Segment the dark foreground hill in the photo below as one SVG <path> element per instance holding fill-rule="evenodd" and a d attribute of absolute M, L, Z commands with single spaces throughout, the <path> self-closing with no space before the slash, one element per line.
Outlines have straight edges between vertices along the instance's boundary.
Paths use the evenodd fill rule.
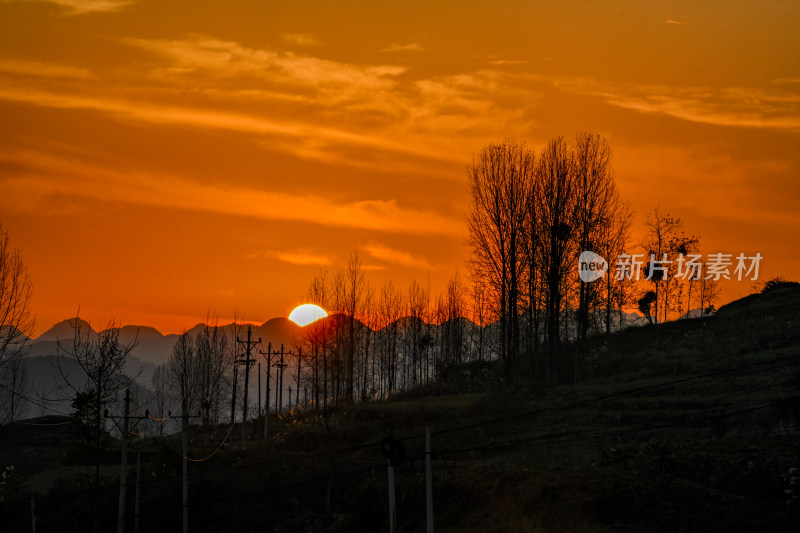
<path fill-rule="evenodd" d="M 591 341 L 578 360 L 579 385 L 545 386 L 525 377 L 512 389 L 500 389 L 501 371 L 490 363 L 450 368 L 439 384 L 392 401 L 372 402 L 322 413 L 295 412 L 270 419 L 271 439 L 263 440 L 263 426 L 250 428 L 245 448 L 240 447 L 241 427 L 191 428 L 189 510 L 191 531 L 361 532 L 389 531 L 387 469 L 378 443 L 390 433 L 404 444 L 406 458 L 396 469 L 398 532 L 425 532 L 424 427 L 432 428 L 435 531 L 445 532 L 800 531 L 800 508 L 791 493 L 800 458 L 800 286 L 786 285 L 727 305 L 714 316 L 628 330 Z M 100 495 L 88 488 L 86 461 L 75 450 L 71 427 L 58 418 L 28 421 L 42 426 L 6 426 L 0 429 L 1 466 L 16 465 L 3 487 L 2 531 L 30 531 L 30 499 L 36 494 L 37 531 L 89 531 L 115 528 L 119 493 L 119 448 L 103 456 Z M 181 435 L 143 438 L 140 531 L 175 531 L 181 528 Z M 126 527 L 134 530 L 135 454 L 131 453 Z M 567 353 L 561 362 L 565 382 L 572 377 L 573 353 Z"/>

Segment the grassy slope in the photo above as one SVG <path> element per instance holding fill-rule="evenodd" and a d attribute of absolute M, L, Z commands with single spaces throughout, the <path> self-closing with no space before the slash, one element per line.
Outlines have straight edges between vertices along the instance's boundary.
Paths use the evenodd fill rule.
<path fill-rule="evenodd" d="M 397 470 L 399 531 L 425 531 L 425 508 L 422 433 L 426 424 L 433 428 L 436 531 L 797 531 L 800 526 L 800 509 L 785 505 L 788 468 L 800 466 L 800 400 L 800 288 L 789 286 L 734 302 L 710 317 L 628 330 L 590 343 L 580 368 L 581 384 L 551 388 L 526 380 L 514 391 L 494 392 L 499 372 L 490 365 L 472 365 L 448 373 L 449 381 L 400 400 L 368 403 L 330 413 L 328 430 L 322 418 L 299 413 L 271 422 L 276 435 L 267 442 L 253 438 L 244 449 L 224 448 L 204 462 L 190 464 L 193 531 L 387 531 L 386 470 L 377 443 L 390 432 L 405 443 L 407 459 Z M 71 454 L 52 442 L 65 441 L 65 429 L 52 428 L 0 428 L 0 454 L 20 462 L 12 493 L 25 501 L 31 489 L 39 490 L 40 530 L 86 530 L 96 502 L 82 491 L 80 478 L 54 466 L 70 462 Z M 145 441 L 142 530 L 177 530 L 180 526 L 180 439 L 173 436 Z M 206 457 L 228 432 L 228 428 L 193 428 L 191 457 Z M 110 460 L 100 504 L 103 524 L 113 528 L 116 512 L 115 466 Z M 2 507 L 7 522 L 23 529 L 26 514 L 9 504 Z M 566 355 L 561 365 L 570 379 L 574 359 Z M 37 443 L 34 429 L 50 432 Z M 41 458 L 50 451 L 46 470 Z M 58 488 L 47 497 L 47 486 Z"/>

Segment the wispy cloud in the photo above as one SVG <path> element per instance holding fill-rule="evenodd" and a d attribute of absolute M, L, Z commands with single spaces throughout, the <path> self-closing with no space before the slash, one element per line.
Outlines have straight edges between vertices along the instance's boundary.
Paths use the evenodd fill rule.
<path fill-rule="evenodd" d="M 311 87 L 335 85 L 339 90 L 373 90 L 391 86 L 393 78 L 405 72 L 405 67 L 390 65 L 360 65 L 301 55 L 290 52 L 265 49 L 252 49 L 233 42 L 202 35 L 195 35 L 181 40 L 137 39 L 122 39 L 125 43 L 135 46 L 170 60 L 170 65 L 155 71 L 161 76 L 182 77 L 190 75 L 200 75 L 208 77 L 222 78 L 246 75 L 287 86 L 306 86 Z"/>
<path fill-rule="evenodd" d="M 388 53 L 403 52 L 420 52 L 424 50 L 422 46 L 416 43 L 409 43 L 405 44 L 392 44 L 380 50 L 382 52 Z"/>
<path fill-rule="evenodd" d="M 541 77 L 540 80 L 548 81 L 558 88 L 573 93 L 597 96 L 611 105 L 644 113 L 661 114 L 688 121 L 723 126 L 762 129 L 800 131 L 800 93 L 787 88 L 771 85 L 764 87 L 706 87 L 700 86 L 688 87 L 604 82 L 589 78 Z"/>
<path fill-rule="evenodd" d="M 134 3 L 136 0 L 10 0 L 20 2 L 45 2 L 55 4 L 67 9 L 68 14 L 77 15 L 96 12 L 111 12 L 118 11 Z"/>
<path fill-rule="evenodd" d="M 783 78 L 778 78 L 770 80 L 770 83 L 779 85 L 790 84 L 788 85 L 800 84 L 800 77 L 785 77 Z"/>
<path fill-rule="evenodd" d="M 129 118 L 159 124 L 174 124 L 206 127 L 262 135 L 274 135 L 283 138 L 301 138 L 314 139 L 315 144 L 321 141 L 336 145 L 351 145 L 411 154 L 439 159 L 443 156 L 435 150 L 426 150 L 381 137 L 361 134 L 346 130 L 298 122 L 278 121 L 258 116 L 235 112 L 221 111 L 211 111 L 204 109 L 153 104 L 108 97 L 79 96 L 24 88 L 0 88 L 0 100 L 23 102 L 35 105 L 59 108 L 96 110 Z"/>
<path fill-rule="evenodd" d="M 489 61 L 489 64 L 497 66 L 509 66 L 526 64 L 529 62 L 526 60 L 512 60 L 501 59 Z"/>
<path fill-rule="evenodd" d="M 0 84 L 0 99 L 48 107 L 100 111 L 121 120 L 229 130 L 250 135 L 266 149 L 290 153 L 296 157 L 381 171 L 407 169 L 444 179 L 454 177 L 452 165 L 468 158 L 473 147 L 506 134 L 506 124 L 512 123 L 524 128 L 530 123 L 538 93 L 528 80 L 510 72 L 488 69 L 454 75 L 413 77 L 405 67 L 389 64 L 363 64 L 343 62 L 280 50 L 251 48 L 231 41 L 200 35 L 193 35 L 176 40 L 120 38 L 121 42 L 146 53 L 133 64 L 121 64 L 112 71 L 99 71 L 95 73 L 104 83 L 79 83 L 90 72 L 35 63 L 6 65 L 7 69 L 41 73 L 40 79 L 9 77 Z M 73 77 L 74 83 L 58 83 L 57 75 Z M 141 76 L 143 65 L 147 65 L 148 76 Z M 46 76 L 49 67 L 55 76 Z"/>
<path fill-rule="evenodd" d="M 15 169 L 0 181 L 0 204 L 4 209 L 15 210 L 25 209 L 36 210 L 48 207 L 54 199 L 79 197 L 130 204 L 243 216 L 263 220 L 282 220 L 336 227 L 364 229 L 387 233 L 458 236 L 462 233 L 462 222 L 432 211 L 401 205 L 393 199 L 363 199 L 339 202 L 317 195 L 300 195 L 262 189 L 202 183 L 175 176 L 144 173 L 123 173 L 33 152 L 0 155 L 0 165 Z M 293 257 L 287 251 L 284 260 Z"/>
<path fill-rule="evenodd" d="M 48 63 L 29 61 L 5 59 L 0 58 L 0 72 L 11 74 L 52 78 L 92 79 L 96 77 L 87 69 L 78 67 Z"/>
<path fill-rule="evenodd" d="M 301 46 L 315 46 L 321 44 L 312 33 L 282 33 L 281 37 L 284 41 Z"/>
<path fill-rule="evenodd" d="M 330 265 L 333 261 L 331 257 L 317 253 L 309 249 L 301 249 L 290 251 L 278 251 L 268 252 L 268 255 L 273 256 L 279 260 L 289 264 L 305 266 L 325 266 Z"/>
<path fill-rule="evenodd" d="M 667 24 L 676 25 L 691 25 L 695 23 L 689 22 L 684 22 L 672 19 L 668 19 L 664 22 Z"/>
<path fill-rule="evenodd" d="M 425 270 L 430 270 L 434 268 L 426 259 L 417 257 L 405 251 L 393 249 L 381 244 L 372 242 L 362 248 L 373 258 L 390 263 L 405 266 L 416 269 Z"/>

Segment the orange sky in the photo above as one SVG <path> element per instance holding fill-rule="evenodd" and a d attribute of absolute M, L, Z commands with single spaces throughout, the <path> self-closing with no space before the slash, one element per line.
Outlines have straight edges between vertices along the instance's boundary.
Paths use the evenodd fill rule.
<path fill-rule="evenodd" d="M 800 2 L 557 2 L 506 1 L 494 2 L 175 2 L 166 0 L 0 1 L 0 218 L 31 272 L 38 334 L 78 310 L 98 328 L 112 318 L 128 323 L 153 325 L 168 334 L 201 321 L 210 309 L 227 318 L 235 311 L 255 322 L 289 314 L 321 267 L 337 269 L 357 248 L 375 286 L 390 278 L 400 287 L 429 276 L 436 292 L 456 270 L 465 271 L 466 166 L 472 154 L 491 141 L 516 136 L 538 150 L 551 137 L 585 130 L 606 135 L 613 149 L 617 186 L 637 211 L 637 228 L 654 207 L 684 218 L 686 231 L 699 235 L 705 252 L 763 254 L 761 278 L 782 275 L 796 279 L 800 258 Z M 727 284 L 726 300 L 749 293 L 750 282 Z"/>

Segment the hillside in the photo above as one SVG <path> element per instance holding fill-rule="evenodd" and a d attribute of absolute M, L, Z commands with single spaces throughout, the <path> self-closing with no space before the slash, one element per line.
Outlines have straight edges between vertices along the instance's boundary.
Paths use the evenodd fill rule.
<path fill-rule="evenodd" d="M 798 531 L 800 507 L 788 504 L 792 468 L 800 468 L 800 287 L 788 285 L 732 303 L 713 316 L 627 330 L 593 340 L 579 369 L 580 384 L 548 387 L 526 376 L 512 390 L 500 390 L 501 372 L 493 363 L 471 364 L 451 369 L 440 383 L 398 399 L 333 409 L 326 420 L 321 414 L 297 412 L 270 420 L 271 438 L 266 442 L 253 427 L 244 450 L 238 444 L 240 429 L 192 427 L 189 457 L 203 461 L 190 463 L 190 514 L 193 531 L 362 532 L 388 531 L 386 463 L 380 452 L 380 441 L 390 433 L 405 445 L 405 461 L 396 468 L 398 532 L 425 532 L 424 427 L 432 427 L 434 512 L 437 532 L 776 531 Z M 101 483 L 107 488 L 97 506 L 81 481 L 79 466 L 70 460 L 67 434 L 57 438 L 48 424 L 38 440 L 34 428 L 2 427 L 0 453 L 17 464 L 14 486 L 20 505 L 7 504 L 1 509 L 13 531 L 25 529 L 31 491 L 37 491 L 41 530 L 85 531 L 95 508 L 101 509 L 101 523 L 113 528 L 118 494 L 118 453 L 110 453 Z M 142 530 L 180 529 L 180 435 L 143 439 Z M 567 352 L 561 362 L 563 381 L 571 381 L 573 354 Z M 47 446 L 52 460 L 41 463 Z M 219 447 L 231 435 L 232 445 Z"/>

